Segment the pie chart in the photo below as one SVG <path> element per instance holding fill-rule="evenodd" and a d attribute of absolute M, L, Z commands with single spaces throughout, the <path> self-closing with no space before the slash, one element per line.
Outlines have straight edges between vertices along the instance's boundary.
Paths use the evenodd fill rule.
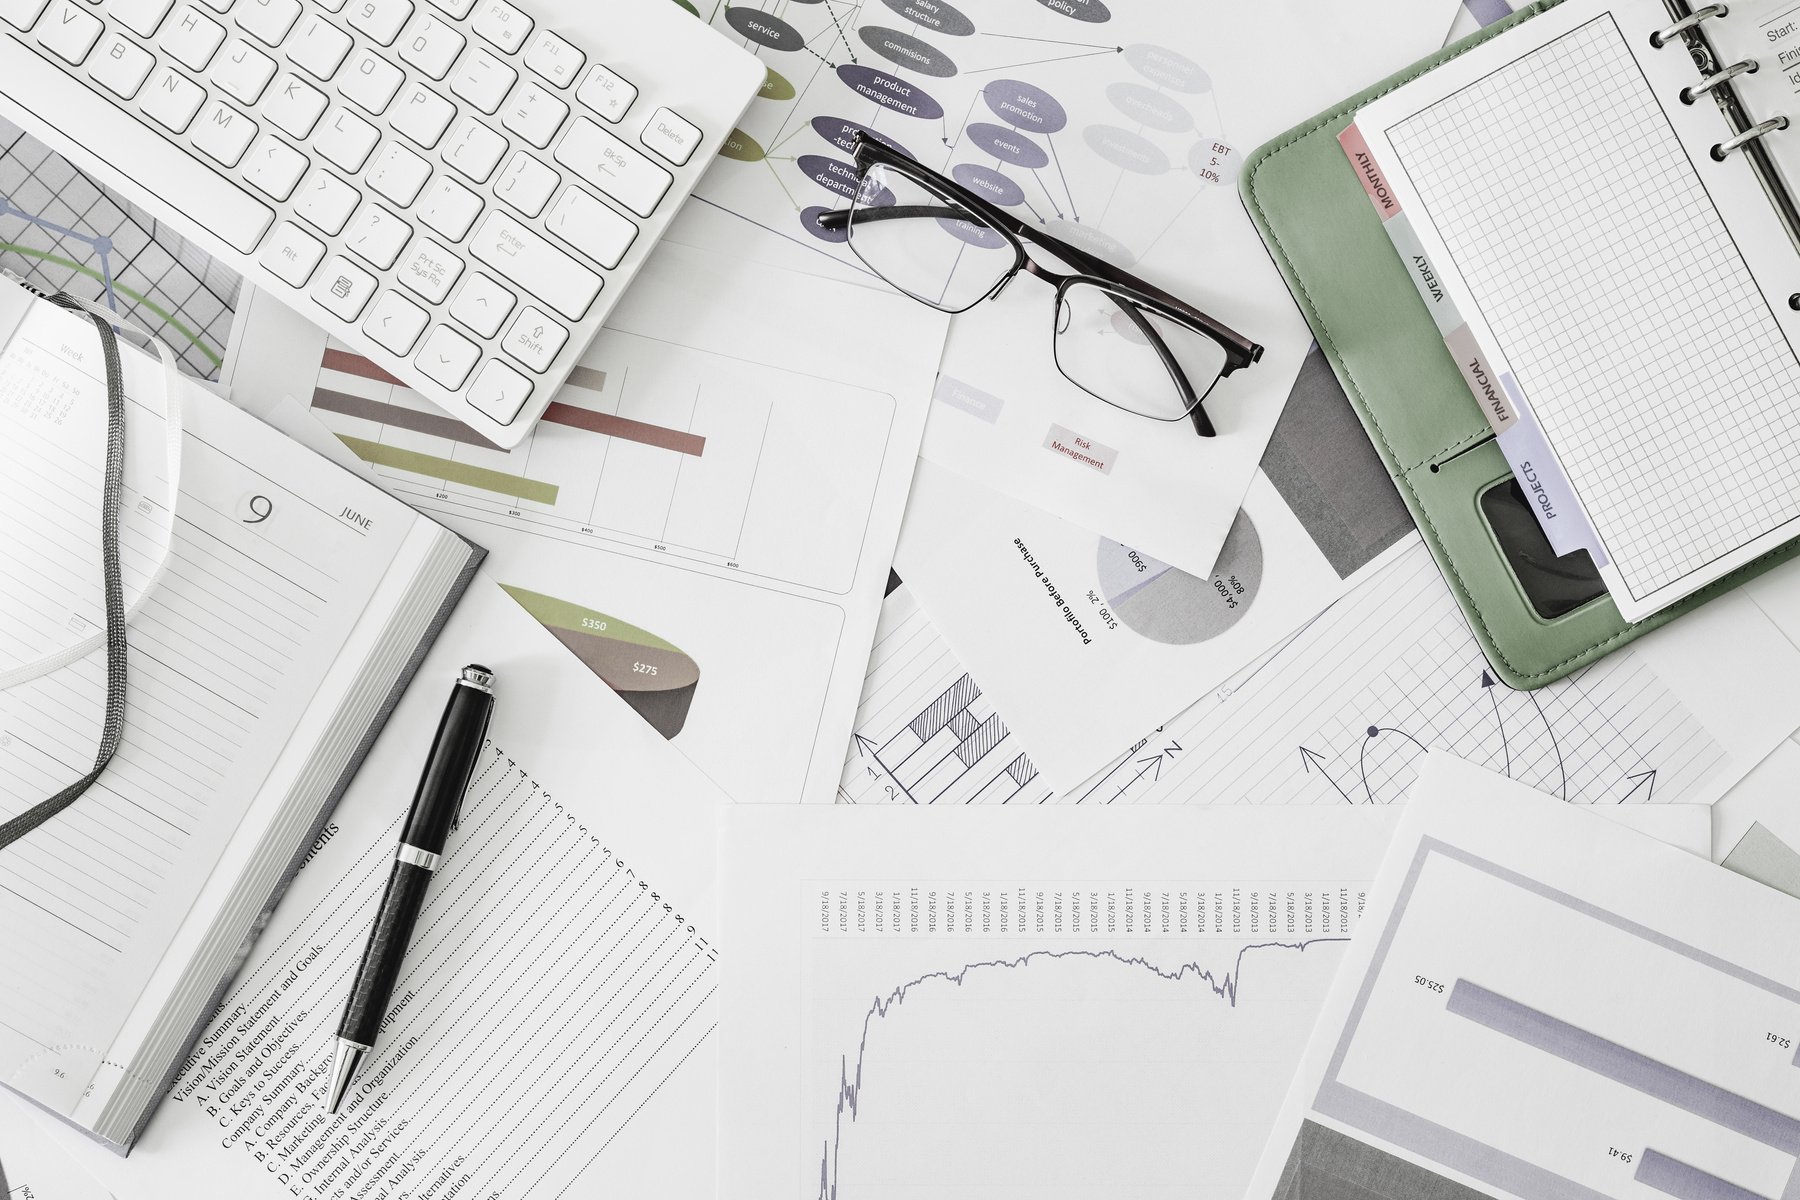
<path fill-rule="evenodd" d="M 1155 642 L 1174 645 L 1196 644 L 1219 636 L 1240 621 L 1254 602 L 1263 575 L 1263 552 L 1259 536 L 1248 514 L 1240 510 L 1229 532 L 1211 578 L 1197 578 L 1112 540 L 1101 540 L 1096 557 L 1100 588 L 1112 612 L 1126 627 Z"/>
<path fill-rule="evenodd" d="M 501 586 L 664 737 L 673 739 L 683 728 L 698 685 L 699 671 L 696 661 L 672 644 L 643 629 L 596 610 L 514 586 Z"/>

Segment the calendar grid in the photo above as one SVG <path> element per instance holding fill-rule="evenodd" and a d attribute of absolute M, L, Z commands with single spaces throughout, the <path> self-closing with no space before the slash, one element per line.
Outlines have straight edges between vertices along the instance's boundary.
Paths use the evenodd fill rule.
<path fill-rule="evenodd" d="M 1390 141 L 1629 590 L 1641 599 L 1800 515 L 1800 364 L 1611 15 L 1603 14 L 1390 128 Z"/>

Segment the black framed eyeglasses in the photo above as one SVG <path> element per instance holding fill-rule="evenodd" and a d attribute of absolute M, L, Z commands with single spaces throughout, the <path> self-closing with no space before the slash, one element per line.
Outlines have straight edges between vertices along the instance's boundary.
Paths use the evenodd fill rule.
<path fill-rule="evenodd" d="M 1202 404 L 1220 379 L 1259 360 L 1264 348 L 1157 287 L 1079 248 L 1031 226 L 892 147 L 858 131 L 852 146 L 859 181 L 849 208 L 819 215 L 820 228 L 845 231 L 851 251 L 878 276 L 910 297 L 947 313 L 960 313 L 997 296 L 1022 271 L 1055 286 L 1052 352 L 1059 371 L 1078 387 L 1112 406 L 1158 421 L 1190 420 L 1200 437 L 1217 433 Z M 1074 269 L 1072 273 L 1049 270 L 1030 257 L 1027 242 Z"/>

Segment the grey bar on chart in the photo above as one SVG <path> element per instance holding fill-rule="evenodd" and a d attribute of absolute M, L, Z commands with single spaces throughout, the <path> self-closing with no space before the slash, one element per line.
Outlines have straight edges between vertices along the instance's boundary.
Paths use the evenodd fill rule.
<path fill-rule="evenodd" d="M 1652 1149 L 1645 1149 L 1641 1155 L 1635 1175 L 1635 1180 L 1679 1200 L 1767 1200 L 1758 1194 Z"/>
<path fill-rule="evenodd" d="M 1454 984 L 1446 1006 L 1448 1011 L 1708 1121 L 1785 1152 L 1800 1155 L 1800 1121 L 1775 1110 L 1461 978 Z"/>

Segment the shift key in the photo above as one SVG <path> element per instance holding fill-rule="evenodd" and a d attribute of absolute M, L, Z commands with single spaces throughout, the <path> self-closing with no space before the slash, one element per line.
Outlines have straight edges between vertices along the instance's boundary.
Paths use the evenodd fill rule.
<path fill-rule="evenodd" d="M 649 217 L 672 184 L 672 176 L 647 157 L 588 118 L 582 116 L 574 122 L 554 151 L 555 160 L 639 216 Z"/>
<path fill-rule="evenodd" d="M 580 321 L 604 284 L 601 277 L 504 212 L 495 210 L 487 215 L 467 242 L 469 253 L 521 288 L 535 296 L 571 320 Z"/>

